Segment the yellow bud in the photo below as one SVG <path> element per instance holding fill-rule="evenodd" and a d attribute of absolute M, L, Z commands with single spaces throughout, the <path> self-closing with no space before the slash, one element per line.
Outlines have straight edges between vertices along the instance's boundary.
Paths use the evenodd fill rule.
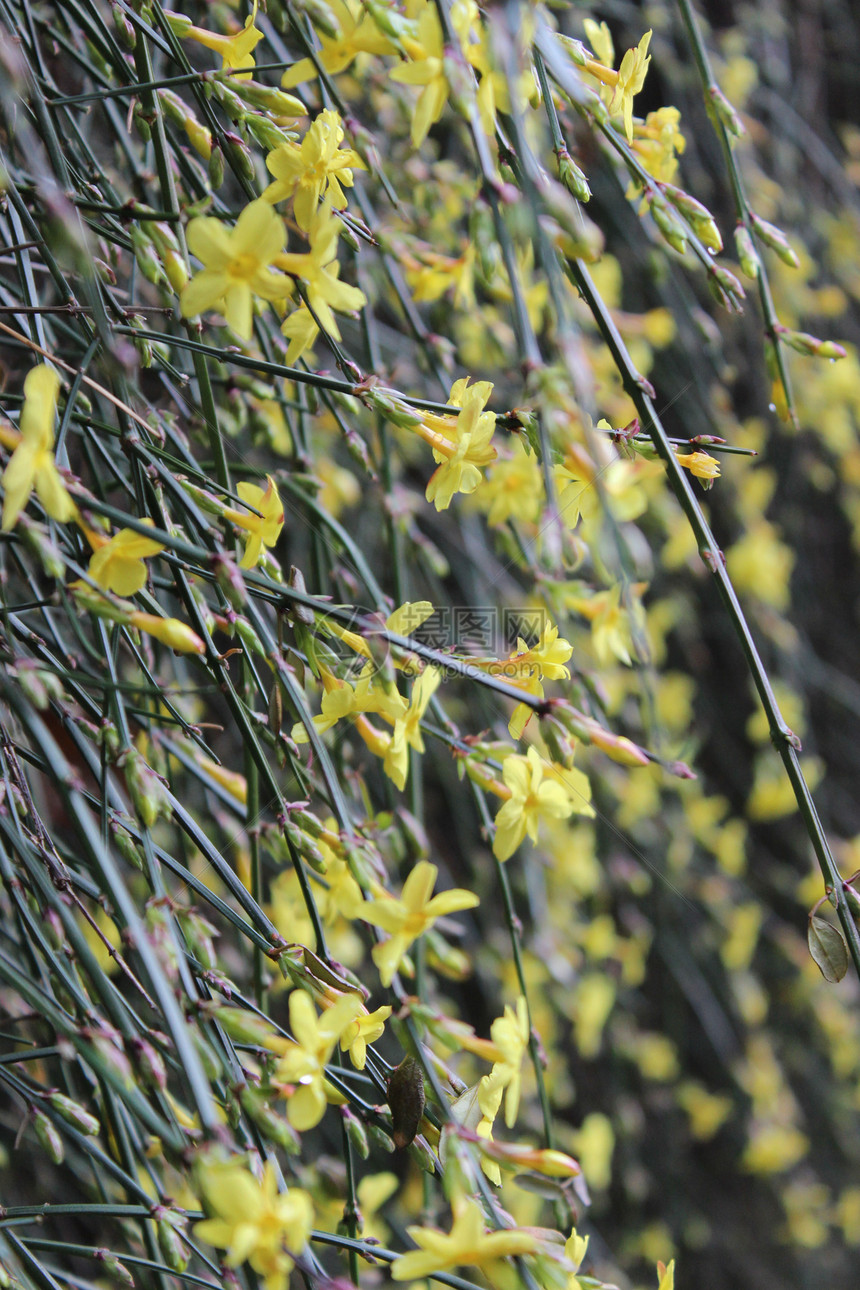
<path fill-rule="evenodd" d="M 153 636 L 164 644 L 179 652 L 191 652 L 201 654 L 205 652 L 205 645 L 199 636 L 186 624 L 174 618 L 162 618 L 156 615 L 136 611 L 130 615 L 129 624 Z"/>
<path fill-rule="evenodd" d="M 211 155 L 212 147 L 212 138 L 211 131 L 200 123 L 196 118 L 189 116 L 182 122 L 190 143 L 197 153 L 204 159 L 208 161 Z"/>
<path fill-rule="evenodd" d="M 163 253 L 162 262 L 168 279 L 175 292 L 179 294 L 187 283 L 189 278 L 188 268 L 182 254 L 168 247 Z"/>

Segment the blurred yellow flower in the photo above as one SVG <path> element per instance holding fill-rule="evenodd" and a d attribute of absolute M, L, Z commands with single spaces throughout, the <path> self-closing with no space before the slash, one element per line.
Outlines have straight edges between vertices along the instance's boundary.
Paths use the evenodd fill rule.
<path fill-rule="evenodd" d="M 24 402 L 20 418 L 20 439 L 2 476 L 2 482 L 5 492 L 2 516 L 2 531 L 8 531 L 14 526 L 34 487 L 48 515 L 61 523 L 73 519 L 77 509 L 64 484 L 54 461 L 54 427 L 60 379 L 55 370 L 46 364 L 42 364 L 29 371 L 24 383 Z"/>
<path fill-rule="evenodd" d="M 195 1236 L 213 1246 L 226 1251 L 224 1262 L 230 1267 L 238 1267 L 247 1262 L 264 1280 L 265 1290 L 286 1290 L 294 1263 L 294 1256 L 300 1254 L 308 1242 L 313 1224 L 313 1205 L 309 1195 L 296 1187 L 279 1194 L 274 1166 L 269 1162 L 265 1164 L 262 1180 L 258 1181 L 247 1168 L 231 1162 L 206 1162 L 197 1169 L 198 1187 L 206 1208 L 214 1215 L 194 1225 Z"/>

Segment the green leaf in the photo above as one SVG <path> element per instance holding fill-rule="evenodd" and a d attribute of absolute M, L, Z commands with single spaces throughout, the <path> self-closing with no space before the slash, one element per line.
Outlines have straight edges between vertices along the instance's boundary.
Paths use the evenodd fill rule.
<path fill-rule="evenodd" d="M 827 982 L 838 983 L 845 975 L 848 968 L 848 954 L 846 942 L 840 930 L 819 916 L 813 915 L 809 918 L 808 935 L 808 944 L 811 955 Z"/>

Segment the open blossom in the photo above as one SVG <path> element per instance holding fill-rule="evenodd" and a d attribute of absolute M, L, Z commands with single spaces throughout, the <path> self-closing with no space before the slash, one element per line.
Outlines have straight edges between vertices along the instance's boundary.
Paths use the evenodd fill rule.
<path fill-rule="evenodd" d="M 248 536 L 240 568 L 253 569 L 259 561 L 263 546 L 271 548 L 276 545 L 284 524 L 284 511 L 275 482 L 271 475 L 267 475 L 267 486 L 265 490 L 258 486 L 244 481 L 237 485 L 238 496 L 253 510 L 241 511 L 231 508 L 225 509 L 224 516 L 246 532 Z"/>
<path fill-rule="evenodd" d="M 448 507 L 455 493 L 471 494 L 483 480 L 482 469 L 496 458 L 496 451 L 491 442 L 495 428 L 495 414 L 484 410 L 493 388 L 492 383 L 481 381 L 469 386 L 467 377 L 456 382 L 451 391 L 449 404 L 462 409 L 454 422 L 450 417 L 423 414 L 422 423 L 416 430 L 432 447 L 435 460 L 440 463 L 427 485 L 426 497 L 440 511 Z"/>
<path fill-rule="evenodd" d="M 473 893 L 464 889 L 452 889 L 431 897 L 438 872 L 437 866 L 422 860 L 415 867 L 406 880 L 399 900 L 382 893 L 374 901 L 365 901 L 356 911 L 356 916 L 388 932 L 389 939 L 373 947 L 372 956 L 379 970 L 382 983 L 386 987 L 390 985 L 402 959 L 416 939 L 429 929 L 442 916 L 474 907 L 479 904 L 479 898 Z"/>
<path fill-rule="evenodd" d="M 631 144 L 633 140 L 633 98 L 642 90 L 650 59 L 647 53 L 652 33 L 651 29 L 644 34 L 637 47 L 627 50 L 617 72 L 612 69 L 611 64 L 614 60 L 614 48 L 609 30 L 605 23 L 596 24 L 592 19 L 585 19 L 585 29 L 598 59 L 584 56 L 580 63 L 584 70 L 600 82 L 603 87 L 602 96 L 608 104 L 610 112 L 622 115 L 626 137 Z"/>
<path fill-rule="evenodd" d="M 411 138 L 414 149 L 420 147 L 432 126 L 441 116 L 449 96 L 449 88 L 444 69 L 444 42 L 442 30 L 435 7 L 430 4 L 424 6 L 419 17 L 416 35 L 402 40 L 411 61 L 398 65 L 389 72 L 390 79 L 400 83 L 421 86 L 421 92 L 412 118 Z"/>
<path fill-rule="evenodd" d="M 327 195 L 333 209 L 340 210 L 348 206 L 343 187 L 353 187 L 353 168 L 364 168 L 361 160 L 353 150 L 340 148 L 344 135 L 344 127 L 337 112 L 327 108 L 316 117 L 300 143 L 284 143 L 267 155 L 266 166 L 275 179 L 263 193 L 265 200 L 274 203 L 293 197 L 295 218 L 300 229 L 307 231 L 321 199 Z"/>
<path fill-rule="evenodd" d="M 243 339 L 249 340 L 252 333 L 254 295 L 271 301 L 285 299 L 294 289 L 291 278 L 271 272 L 271 265 L 285 244 L 286 232 L 283 221 L 268 202 L 260 198 L 248 204 L 241 213 L 234 228 L 229 230 L 220 219 L 210 216 L 200 216 L 190 221 L 187 231 L 188 248 L 204 265 L 183 288 L 180 299 L 183 317 L 194 317 L 210 309 L 222 309 L 228 325 Z"/>
<path fill-rule="evenodd" d="M 528 1009 L 525 997 L 521 995 L 517 1001 L 516 1010 L 507 1005 L 503 1016 L 494 1021 L 491 1027 L 491 1039 L 502 1055 L 502 1060 L 494 1064 L 492 1072 L 481 1080 L 478 1094 L 481 1111 L 485 1118 L 492 1123 L 505 1096 L 505 1122 L 508 1128 L 512 1128 L 515 1122 L 520 1100 L 522 1081 L 522 1063 L 528 1051 L 530 1032 Z"/>
<path fill-rule="evenodd" d="M 618 79 L 609 106 L 610 111 L 622 113 L 625 133 L 629 143 L 633 141 L 633 98 L 642 90 L 650 59 L 647 53 L 652 33 L 650 29 L 642 38 L 636 49 L 628 49 L 624 55 L 618 73 Z"/>
<path fill-rule="evenodd" d="M 275 1168 L 269 1161 L 265 1164 L 262 1180 L 258 1181 L 247 1168 L 233 1162 L 210 1161 L 203 1164 L 197 1169 L 197 1184 L 206 1209 L 212 1216 L 195 1225 L 194 1236 L 218 1249 L 226 1250 L 224 1262 L 230 1267 L 238 1267 L 247 1262 L 264 1280 L 265 1290 L 286 1290 L 294 1263 L 294 1256 L 300 1254 L 310 1238 L 314 1216 L 312 1199 L 305 1191 L 295 1188 L 279 1193 Z"/>
<path fill-rule="evenodd" d="M 357 0 L 327 0 L 327 7 L 334 16 L 338 30 L 336 36 L 318 29 L 320 48 L 315 57 L 320 66 L 330 75 L 335 75 L 345 70 L 360 53 L 387 54 L 395 52 L 392 44 Z M 316 76 L 317 72 L 315 61 L 308 57 L 293 64 L 283 75 L 281 83 L 284 88 L 292 88 Z"/>
<path fill-rule="evenodd" d="M 413 748 L 420 753 L 425 752 L 420 724 L 430 700 L 441 680 L 441 674 L 438 668 L 427 667 L 415 683 L 408 708 L 396 721 L 389 746 L 384 759 L 383 768 L 399 789 L 404 789 L 407 775 L 409 748 Z"/>
<path fill-rule="evenodd" d="M 505 784 L 510 791 L 510 796 L 503 804 L 496 817 L 496 829 L 493 845 L 494 856 L 501 861 L 508 860 L 527 835 L 533 842 L 537 842 L 539 821 L 543 818 L 565 819 L 574 811 L 574 804 L 563 785 L 555 777 L 546 775 L 547 764 L 543 761 L 534 747 L 528 749 L 527 756 L 509 755 L 503 763 L 503 776 Z"/>
<path fill-rule="evenodd" d="M 307 231 L 311 250 L 304 253 L 284 253 L 276 256 L 275 264 L 304 283 L 309 305 L 323 329 L 337 341 L 341 338 L 333 310 L 353 312 L 363 307 L 367 300 L 361 289 L 339 280 L 340 265 L 337 260 L 337 244 L 342 225 L 332 213 L 332 203 L 329 199 L 310 219 Z"/>
<path fill-rule="evenodd" d="M 2 484 L 5 491 L 2 516 L 2 531 L 9 531 L 15 524 L 34 488 L 48 515 L 61 523 L 72 519 L 77 509 L 62 480 L 54 460 L 54 427 L 60 379 L 55 370 L 46 364 L 42 364 L 29 371 L 24 383 L 24 402 L 19 423 L 20 439 L 2 476 Z"/>
<path fill-rule="evenodd" d="M 490 527 L 500 527 L 513 518 L 528 523 L 536 522 L 541 512 L 545 497 L 543 480 L 537 456 L 527 449 L 522 440 L 514 440 L 511 456 L 500 459 L 494 464 L 486 482 L 479 492 L 478 505 L 487 512 L 487 519 Z"/>
<path fill-rule="evenodd" d="M 277 1078 L 285 1083 L 297 1085 L 287 1100 L 287 1116 L 293 1127 L 300 1131 L 313 1128 L 321 1121 L 326 1108 L 325 1067 L 345 1031 L 363 1010 L 361 998 L 356 994 L 345 995 L 318 1016 L 310 996 L 301 989 L 295 989 L 289 997 L 290 1029 L 295 1040 L 288 1045 L 277 1066 Z"/>
<path fill-rule="evenodd" d="M 356 1069 L 363 1070 L 366 1062 L 366 1046 L 378 1040 L 384 1032 L 384 1023 L 391 1016 L 392 1006 L 385 1005 L 370 1013 L 362 1012 L 349 1023 L 339 1039 L 341 1051 L 349 1051 L 350 1057 Z"/>
<path fill-rule="evenodd" d="M 255 61 L 252 51 L 264 37 L 255 25 L 258 7 L 258 0 L 254 0 L 253 8 L 243 27 L 231 35 L 214 33 L 202 28 L 187 24 L 187 20 L 176 24 L 178 33 L 182 38 L 190 39 L 219 54 L 222 59 L 222 69 L 254 69 Z M 251 74 L 249 70 L 243 70 L 238 79 L 249 79 Z M 167 17 L 181 18 L 181 15 L 172 15 L 166 12 Z"/>
<path fill-rule="evenodd" d="M 121 530 L 108 540 L 100 541 L 98 535 L 87 535 L 96 547 L 89 564 L 88 573 L 99 586 L 120 596 L 130 596 L 139 592 L 145 584 L 147 574 L 144 560 L 159 553 L 164 549 L 162 544 L 134 530 L 126 528 Z"/>
<path fill-rule="evenodd" d="M 462 1200 L 456 1204 L 454 1222 L 449 1235 L 437 1229 L 411 1226 L 406 1230 L 419 1248 L 399 1257 L 391 1266 L 391 1276 L 396 1281 L 419 1280 L 433 1273 L 463 1267 L 492 1268 L 493 1264 L 504 1257 L 532 1253 L 539 1247 L 536 1237 L 531 1233 L 514 1229 L 487 1232 L 481 1206 L 473 1200 Z"/>

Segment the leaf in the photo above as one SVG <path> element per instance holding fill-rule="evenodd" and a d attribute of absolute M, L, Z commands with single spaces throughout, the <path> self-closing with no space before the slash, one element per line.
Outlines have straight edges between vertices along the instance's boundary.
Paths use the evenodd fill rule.
<path fill-rule="evenodd" d="M 809 917 L 808 936 L 808 944 L 811 955 L 826 980 L 831 983 L 838 983 L 845 975 L 848 968 L 848 954 L 846 942 L 840 930 L 819 916 L 813 915 Z"/>

